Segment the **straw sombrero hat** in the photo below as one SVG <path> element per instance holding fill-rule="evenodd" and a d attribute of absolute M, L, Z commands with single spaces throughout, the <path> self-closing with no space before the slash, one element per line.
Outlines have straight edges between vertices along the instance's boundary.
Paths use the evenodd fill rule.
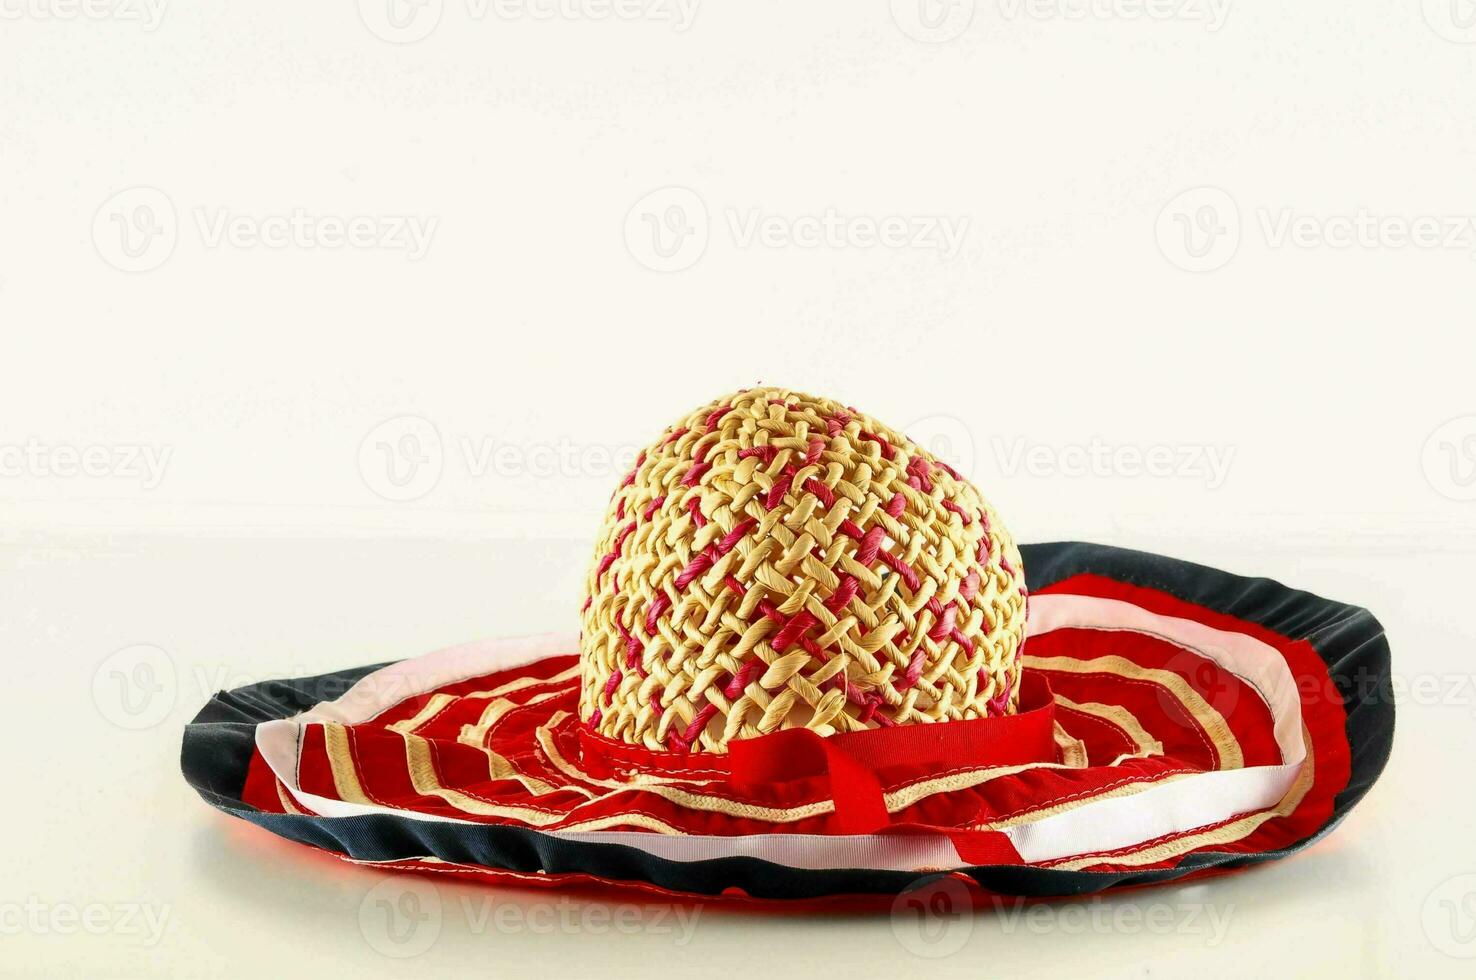
<path fill-rule="evenodd" d="M 1367 792 L 1387 761 L 1394 727 L 1387 642 L 1370 613 L 1281 586 L 1167 558 L 1084 543 L 1016 546 L 1000 517 L 970 483 L 899 433 L 839 403 L 779 389 L 752 389 L 713 402 L 667 429 L 617 487 L 591 560 L 578 636 L 488 640 L 379 666 L 220 692 L 185 730 L 183 772 L 207 802 L 280 835 L 371 864 L 550 885 L 600 883 L 683 894 L 781 900 L 890 896 L 939 871 L 963 875 L 979 892 L 1049 897 L 1201 875 L 1282 857 L 1324 835 Z"/>

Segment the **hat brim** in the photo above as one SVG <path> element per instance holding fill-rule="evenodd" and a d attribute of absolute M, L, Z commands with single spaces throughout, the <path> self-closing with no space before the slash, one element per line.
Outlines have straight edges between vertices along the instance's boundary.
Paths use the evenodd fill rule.
<path fill-rule="evenodd" d="M 538 884 L 610 883 L 680 894 L 786 900 L 894 894 L 939 871 L 965 875 L 988 893 L 1037 897 L 1076 895 L 1239 868 L 1294 853 L 1330 830 L 1367 791 L 1387 763 L 1393 728 L 1388 649 L 1381 626 L 1368 612 L 1278 585 L 1159 556 L 1072 542 L 1023 547 L 1032 604 L 1025 670 L 1049 680 L 1054 692 L 1057 745 L 1053 758 L 1022 766 L 959 766 L 883 773 L 894 826 L 876 835 L 839 833 L 824 778 L 740 788 L 713 772 L 666 777 L 613 772 L 581 761 L 574 646 L 547 638 L 474 644 L 394 664 L 260 684 L 217 694 L 186 729 L 181 762 L 187 779 L 207 802 L 280 835 L 366 863 Z M 1020 857 L 1008 863 L 982 859 L 967 841 L 979 831 L 1006 835 Z"/>

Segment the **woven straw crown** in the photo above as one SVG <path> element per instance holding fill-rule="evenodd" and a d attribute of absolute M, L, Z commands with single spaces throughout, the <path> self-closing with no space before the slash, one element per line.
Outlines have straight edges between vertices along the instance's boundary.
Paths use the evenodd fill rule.
<path fill-rule="evenodd" d="M 1023 569 L 1015 544 L 995 512 L 970 483 L 906 437 L 834 401 L 766 387 L 737 393 L 695 411 L 643 452 L 612 498 L 589 572 L 582 615 L 581 719 L 597 734 L 656 750 L 724 752 L 728 741 L 805 726 L 825 734 L 896 724 L 952 721 L 1014 712 L 1026 615 Z"/>

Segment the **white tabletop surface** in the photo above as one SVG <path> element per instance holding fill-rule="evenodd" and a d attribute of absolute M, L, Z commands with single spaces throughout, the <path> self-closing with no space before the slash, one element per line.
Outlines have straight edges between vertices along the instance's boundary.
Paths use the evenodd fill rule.
<path fill-rule="evenodd" d="M 814 974 L 1008 976 L 1469 975 L 1469 912 L 1475 872 L 1476 799 L 1466 763 L 1476 750 L 1469 658 L 1476 633 L 1462 615 L 1468 590 L 1464 558 L 1347 552 L 1333 557 L 1196 553 L 1234 570 L 1262 572 L 1376 609 L 1389 632 L 1400 676 L 1433 675 L 1449 688 L 1441 698 L 1401 704 L 1395 754 L 1380 784 L 1332 837 L 1292 860 L 1198 885 L 1152 889 L 1022 914 L 1008 908 L 928 923 L 884 915 L 785 917 L 602 902 L 385 874 L 325 857 L 222 815 L 200 801 L 179 776 L 180 728 L 216 688 L 411 655 L 475 636 L 568 626 L 570 607 L 526 584 L 583 552 L 574 542 L 210 542 L 42 535 L 0 547 L 7 614 L 0 629 L 9 664 L 3 725 L 10 794 L 0 814 L 5 856 L 0 974 L 41 976 L 181 976 L 442 975 L 647 977 L 711 971 L 727 965 L 776 977 Z M 153 645 L 169 657 L 153 702 L 136 701 L 130 716 L 94 677 L 112 652 L 136 644 Z"/>

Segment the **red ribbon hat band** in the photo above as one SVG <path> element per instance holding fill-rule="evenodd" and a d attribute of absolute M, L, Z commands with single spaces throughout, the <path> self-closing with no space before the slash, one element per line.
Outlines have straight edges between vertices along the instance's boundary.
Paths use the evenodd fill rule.
<path fill-rule="evenodd" d="M 794 728 L 729 743 L 726 756 L 704 756 L 697 759 L 654 759 L 642 750 L 612 742 L 585 729 L 580 732 L 581 761 L 591 773 L 640 768 L 671 773 L 680 771 L 686 761 L 710 774 L 716 769 L 738 791 L 757 792 L 771 784 L 820 778 L 826 780 L 835 806 L 837 832 L 845 834 L 865 834 L 906 824 L 897 824 L 884 806 L 883 775 L 939 774 L 951 767 L 999 767 L 1054 761 L 1057 755 L 1054 705 L 1046 680 L 1027 676 L 1022 684 L 1019 711 L 1012 715 L 942 724 L 869 729 L 823 737 L 808 728 Z"/>
<path fill-rule="evenodd" d="M 1387 759 L 1393 724 L 1387 643 L 1368 612 L 1261 581 L 1141 553 L 1077 544 L 1016 547 L 998 514 L 967 480 L 899 433 L 844 405 L 774 388 L 720 398 L 666 429 L 618 486 L 592 555 L 579 637 L 482 642 L 381 667 L 219 693 L 185 732 L 184 774 L 210 803 L 281 835 L 389 867 L 541 885 L 602 883 L 680 894 L 819 901 L 894 894 L 939 869 L 963 873 L 985 891 L 1061 896 L 1211 873 L 1285 855 L 1324 834 L 1368 791 Z"/>
<path fill-rule="evenodd" d="M 905 759 L 908 765 L 932 772 L 944 772 L 949 766 L 998 767 L 1055 760 L 1054 707 L 1045 680 L 1029 676 L 1022 684 L 1020 712 L 1015 715 L 955 722 L 949 724 L 874 729 L 822 738 L 809 729 L 798 728 L 729 743 L 730 779 L 735 785 L 752 787 L 819 775 L 828 777 L 840 834 L 868 834 L 887 829 L 907 830 L 906 824 L 894 824 L 886 806 L 879 772 Z M 998 831 L 945 831 L 964 860 L 979 864 L 1018 864 L 1023 860 L 1008 836 Z"/>

